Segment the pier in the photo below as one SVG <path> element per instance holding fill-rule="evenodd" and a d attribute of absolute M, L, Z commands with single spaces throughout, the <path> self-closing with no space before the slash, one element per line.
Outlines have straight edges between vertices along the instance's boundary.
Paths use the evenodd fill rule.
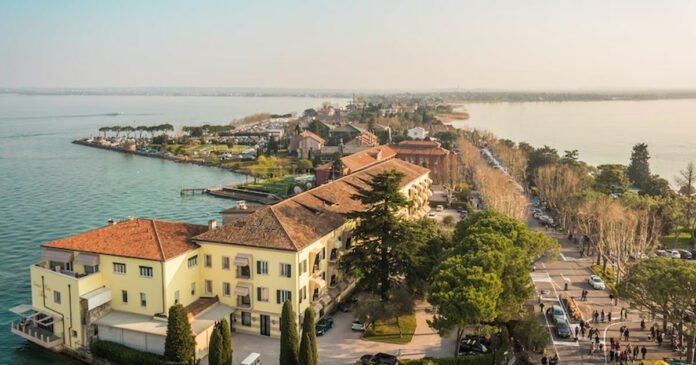
<path fill-rule="evenodd" d="M 194 194 L 199 193 L 203 194 L 208 192 L 209 189 L 207 188 L 184 188 L 182 185 L 180 192 L 181 195 L 188 193 Z"/>

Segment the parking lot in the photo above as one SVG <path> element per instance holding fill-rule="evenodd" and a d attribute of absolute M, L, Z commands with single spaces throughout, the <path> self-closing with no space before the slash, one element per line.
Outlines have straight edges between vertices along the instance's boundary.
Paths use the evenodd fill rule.
<path fill-rule="evenodd" d="M 397 355 L 401 358 L 421 358 L 425 356 L 440 357 L 452 356 L 455 346 L 454 336 L 447 338 L 441 338 L 438 334 L 428 327 L 426 320 L 432 317 L 425 312 L 425 308 L 421 306 L 416 309 L 417 328 L 411 342 L 407 344 L 390 344 L 364 340 L 360 339 L 362 332 L 351 331 L 352 314 L 339 312 L 332 316 L 334 323 L 333 327 L 325 335 L 317 337 L 318 353 L 321 364 L 335 365 L 354 364 L 362 355 L 380 352 Z M 262 363 L 267 364 L 277 363 L 279 356 L 279 339 L 263 336 L 244 334 L 233 334 L 232 338 L 233 358 L 233 364 L 237 364 L 252 352 L 261 354 Z M 201 361 L 202 365 L 207 365 L 207 357 Z"/>

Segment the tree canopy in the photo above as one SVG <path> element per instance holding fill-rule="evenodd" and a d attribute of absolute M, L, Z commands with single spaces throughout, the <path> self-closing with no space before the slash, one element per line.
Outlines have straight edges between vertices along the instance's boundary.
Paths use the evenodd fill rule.
<path fill-rule="evenodd" d="M 648 146 L 646 143 L 638 143 L 633 146 L 629 165 L 626 171 L 627 176 L 633 186 L 643 189 L 650 180 L 651 178 L 649 163 L 650 155 L 649 157 Z"/>
<path fill-rule="evenodd" d="M 281 330 L 280 347 L 280 365 L 299 365 L 298 357 L 299 345 L 298 336 L 298 332 L 295 314 L 290 300 L 286 300 L 283 305 L 281 314 L 280 325 Z"/>
<path fill-rule="evenodd" d="M 168 313 L 168 321 L 166 335 L 164 356 L 166 360 L 174 362 L 188 362 L 193 358 L 195 349 L 195 341 L 192 332 L 190 323 L 188 319 L 186 310 L 181 304 L 177 304 L 170 307 Z"/>

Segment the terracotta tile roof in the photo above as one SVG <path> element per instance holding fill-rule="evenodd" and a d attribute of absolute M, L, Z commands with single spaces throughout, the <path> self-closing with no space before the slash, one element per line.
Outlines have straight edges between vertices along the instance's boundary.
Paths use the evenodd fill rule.
<path fill-rule="evenodd" d="M 253 212 L 262 208 L 264 207 L 262 206 L 247 206 L 243 209 L 236 206 L 235 207 L 229 208 L 219 212 L 222 214 L 230 213 L 243 212 Z"/>
<path fill-rule="evenodd" d="M 149 219 L 133 219 L 89 231 L 65 238 L 43 244 L 42 247 L 95 253 L 144 259 L 162 261 L 175 257 L 197 247 L 191 238 L 206 231 L 208 226 Z"/>
<path fill-rule="evenodd" d="M 294 251 L 298 251 L 346 223 L 345 213 L 366 208 L 359 201 L 353 199 L 352 195 L 357 193 L 357 189 L 368 187 L 367 183 L 379 173 L 390 170 L 396 170 L 404 173 L 403 186 L 415 179 L 429 173 L 428 169 L 396 159 L 390 159 L 363 170 L 294 196 L 235 221 L 224 225 L 212 231 L 206 232 L 193 238 L 198 241 L 206 241 Z"/>
<path fill-rule="evenodd" d="M 344 145 L 349 146 L 363 146 L 365 145 L 370 146 L 374 146 L 378 145 L 378 137 L 373 134 L 367 131 L 361 133 L 353 139 L 349 141 Z"/>
<path fill-rule="evenodd" d="M 378 146 L 355 153 L 341 158 L 344 166 L 344 175 L 352 173 L 373 165 L 376 163 L 392 158 L 396 156 L 396 152 L 391 147 L 384 145 Z M 330 171 L 332 167 L 333 162 L 328 162 L 315 168 L 315 170 L 326 171 Z"/>
<path fill-rule="evenodd" d="M 310 131 L 305 130 L 300 133 L 299 134 L 300 137 L 312 138 L 320 143 L 324 143 L 325 141 L 324 139 Z"/>
<path fill-rule="evenodd" d="M 396 145 L 389 146 L 399 155 L 446 155 L 452 152 L 442 147 L 441 148 L 440 143 L 434 141 L 408 140 L 407 141 L 403 141 Z"/>

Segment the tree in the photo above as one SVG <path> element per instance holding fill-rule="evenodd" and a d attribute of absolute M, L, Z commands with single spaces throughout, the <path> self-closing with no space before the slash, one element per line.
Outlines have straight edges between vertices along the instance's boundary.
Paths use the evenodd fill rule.
<path fill-rule="evenodd" d="M 513 335 L 525 349 L 535 352 L 540 352 L 546 348 L 550 343 L 550 338 L 549 333 L 543 323 L 538 320 L 532 315 L 528 314 L 516 322 L 512 330 Z"/>
<path fill-rule="evenodd" d="M 146 126 L 141 126 L 143 125 L 135 127 L 137 132 L 138 130 L 139 134 L 139 138 L 142 139 L 142 134 L 148 130 L 148 127 Z"/>
<path fill-rule="evenodd" d="M 625 166 L 618 164 L 604 164 L 597 167 L 599 172 L 595 179 L 594 185 L 594 189 L 605 194 L 620 193 L 618 194 L 625 192 L 628 188 L 629 181 L 625 173 Z"/>
<path fill-rule="evenodd" d="M 686 168 L 680 171 L 679 175 L 675 180 L 677 184 L 679 194 L 684 197 L 683 202 L 683 212 L 686 223 L 686 228 L 690 234 L 690 238 L 693 244 L 695 238 L 694 225 L 696 218 L 696 188 L 694 185 L 696 182 L 696 168 L 692 162 L 689 162 Z"/>
<path fill-rule="evenodd" d="M 210 365 L 224 365 L 225 355 L 223 345 L 223 341 L 222 336 L 220 332 L 220 328 L 216 324 L 211 335 L 209 343 L 209 350 L 208 361 Z"/>
<path fill-rule="evenodd" d="M 633 146 L 629 165 L 626 171 L 627 176 L 632 184 L 640 189 L 644 188 L 651 178 L 649 163 L 650 155 L 649 157 L 648 146 L 646 143 L 638 143 Z"/>
<path fill-rule="evenodd" d="M 652 175 L 649 180 L 645 182 L 641 188 L 640 193 L 641 194 L 652 196 L 659 196 L 665 198 L 674 197 L 675 193 L 670 186 L 669 182 L 666 179 L 662 178 L 658 175 Z"/>
<path fill-rule="evenodd" d="M 297 161 L 297 168 L 303 172 L 305 172 L 305 173 L 311 169 L 312 167 L 312 162 L 309 160 L 305 159 L 301 159 Z"/>
<path fill-rule="evenodd" d="M 680 338 L 685 331 L 688 338 L 687 363 L 691 363 L 694 359 L 694 335 L 696 335 L 696 302 L 693 294 L 696 290 L 696 266 L 688 262 L 664 257 L 653 257 L 641 260 L 628 267 L 628 274 L 623 282 L 619 283 L 617 287 L 620 296 L 628 300 L 631 307 L 649 313 L 658 314 L 663 317 L 663 329 L 669 321 L 678 329 Z"/>
<path fill-rule="evenodd" d="M 102 132 L 104 134 L 104 138 L 106 138 L 106 132 L 112 131 L 112 127 L 100 127 L 99 130 L 99 132 Z"/>
<path fill-rule="evenodd" d="M 274 136 L 271 136 L 268 143 L 267 147 L 267 151 L 269 155 L 277 155 L 278 153 L 278 142 L 275 138 Z"/>
<path fill-rule="evenodd" d="M 181 304 L 177 304 L 170 307 L 168 313 L 168 321 L 166 335 L 164 356 L 167 361 L 176 362 L 191 362 L 194 356 L 195 346 L 195 342 L 186 310 Z"/>
<path fill-rule="evenodd" d="M 316 332 L 314 312 L 309 306 L 304 313 L 302 336 L 299 352 L 299 364 L 318 365 L 318 358 L 316 338 Z"/>
<path fill-rule="evenodd" d="M 280 349 L 280 365 L 298 365 L 298 350 L 299 350 L 297 325 L 296 321 L 296 317 L 292 307 L 292 303 L 288 300 L 286 300 L 283 306 L 281 315 L 280 326 L 281 330 Z"/>
<path fill-rule="evenodd" d="M 313 117 L 317 116 L 317 112 L 315 109 L 309 108 L 311 109 L 305 109 L 303 113 L 303 116 L 308 117 Z"/>
<path fill-rule="evenodd" d="M 342 160 L 341 159 L 341 154 L 340 152 L 336 152 L 333 156 L 333 160 L 331 168 L 331 173 L 332 179 L 336 179 L 342 177 L 343 175 L 344 169 L 344 165 Z"/>
<path fill-rule="evenodd" d="M 463 256 L 453 256 L 446 259 L 440 266 L 431 286 L 428 301 L 433 307 L 433 319 L 428 321 L 429 326 L 438 331 L 441 337 L 448 335 L 452 330 L 456 330 L 456 343 L 459 344 L 467 327 L 472 326 L 479 328 L 487 323 L 492 322 L 497 316 L 496 309 L 499 297 L 502 292 L 502 284 L 497 276 L 492 273 L 486 273 L 481 267 L 471 266 Z M 458 356 L 458 346 L 456 346 L 454 355 Z"/>
<path fill-rule="evenodd" d="M 223 318 L 218 324 L 219 330 L 221 337 L 223 346 L 224 356 L 222 364 L 225 365 L 231 365 L 232 361 L 233 350 L 231 346 L 231 334 L 230 327 L 228 323 L 227 319 Z"/>
<path fill-rule="evenodd" d="M 353 237 L 359 244 L 339 258 L 339 265 L 342 271 L 357 279 L 357 287 L 362 290 L 379 295 L 383 301 L 388 300 L 391 287 L 408 273 L 417 260 L 416 253 L 426 240 L 420 233 L 414 222 L 405 219 L 402 214 L 413 205 L 400 191 L 400 183 L 405 175 L 394 170 L 383 172 L 375 176 L 366 189 L 361 189 L 352 197 L 368 208 L 348 213 L 347 217 L 356 221 L 357 225 L 353 232 Z"/>

